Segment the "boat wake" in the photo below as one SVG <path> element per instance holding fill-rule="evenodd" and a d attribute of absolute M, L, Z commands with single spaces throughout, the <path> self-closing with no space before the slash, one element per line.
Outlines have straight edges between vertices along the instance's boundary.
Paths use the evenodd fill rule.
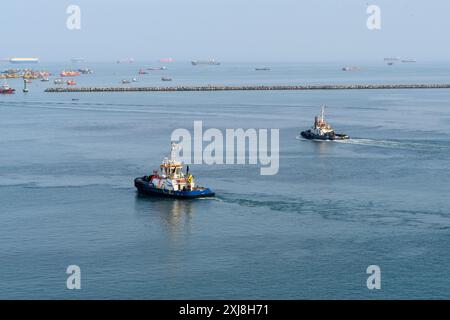
<path fill-rule="evenodd" d="M 420 150 L 427 151 L 437 151 L 448 150 L 450 146 L 446 145 L 421 142 L 406 141 L 386 140 L 365 139 L 361 138 L 352 138 L 344 140 L 326 140 L 310 139 L 310 140 L 303 138 L 300 134 L 294 139 L 301 141 L 307 142 L 311 141 L 316 141 L 322 143 L 337 143 L 354 145 L 371 147 L 375 147 L 393 149 L 413 150 L 420 151 Z"/>
<path fill-rule="evenodd" d="M 389 140 L 360 139 L 357 138 L 353 139 L 354 138 L 346 140 L 335 140 L 335 142 L 346 144 L 374 147 L 385 148 L 397 149 L 414 150 L 428 150 L 432 149 L 438 151 L 436 150 L 441 150 L 447 148 L 447 146 L 428 143 L 403 141 Z"/>
<path fill-rule="evenodd" d="M 255 195 L 249 194 L 244 198 L 241 194 L 223 193 L 222 197 L 223 203 L 234 204 L 249 208 L 261 208 L 263 207 L 275 212 L 281 212 L 286 214 L 317 215 L 327 220 L 361 223 L 385 226 L 396 226 L 401 225 L 405 227 L 420 227 L 431 228 L 441 230 L 446 230 L 450 228 L 450 216 L 448 212 L 441 210 L 433 210 L 432 208 L 416 209 L 398 209 L 387 203 L 381 201 L 376 203 L 372 201 L 366 201 L 362 199 L 347 200 L 324 199 L 314 200 L 295 197 L 295 198 L 286 197 L 282 200 L 278 197 L 274 198 L 269 195 L 255 199 Z"/>
<path fill-rule="evenodd" d="M 118 113 L 141 114 L 154 114 L 179 115 L 210 116 L 212 113 L 208 108 L 201 111 L 197 111 L 194 109 L 186 109 L 186 111 L 181 111 L 180 109 L 172 110 L 163 105 L 128 104 L 110 103 L 101 103 L 79 102 L 76 100 L 69 102 L 39 102 L 31 103 L 22 101 L 18 102 L 8 103 L 0 101 L 0 106 L 3 107 L 20 108 L 58 110 L 67 111 L 99 112 L 108 113 Z M 225 112 L 219 113 L 215 111 L 213 115 L 224 117 L 236 117 L 236 113 L 227 113 Z M 250 118 L 254 119 L 256 115 L 250 114 L 240 114 L 239 117 Z"/>

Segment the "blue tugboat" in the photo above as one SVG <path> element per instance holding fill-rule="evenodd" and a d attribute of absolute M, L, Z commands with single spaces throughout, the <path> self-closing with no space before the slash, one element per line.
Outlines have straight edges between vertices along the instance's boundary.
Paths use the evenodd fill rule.
<path fill-rule="evenodd" d="M 349 136 L 345 134 L 340 134 L 335 132 L 333 128 L 325 121 L 324 116 L 324 107 L 322 107 L 321 114 L 320 116 L 316 116 L 315 119 L 314 124 L 312 128 L 301 132 L 301 136 L 306 139 L 317 140 L 344 140 L 349 139 Z"/>
<path fill-rule="evenodd" d="M 216 194 L 211 189 L 195 185 L 194 177 L 189 172 L 189 166 L 185 174 L 183 171 L 183 163 L 176 158 L 176 151 L 178 147 L 177 143 L 172 143 L 171 153 L 164 158 L 160 166 L 160 171 L 154 170 L 150 176 L 139 177 L 134 180 L 134 184 L 139 193 L 146 195 L 185 199 L 189 199 L 207 197 L 211 197 Z"/>

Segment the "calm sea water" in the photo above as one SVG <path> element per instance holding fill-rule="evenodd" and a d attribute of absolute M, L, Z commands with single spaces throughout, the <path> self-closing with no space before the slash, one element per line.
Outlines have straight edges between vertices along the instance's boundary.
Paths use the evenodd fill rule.
<path fill-rule="evenodd" d="M 199 299 L 210 298 L 226 299 L 391 298 L 450 298 L 450 205 L 448 199 L 450 188 L 450 90 L 334 91 L 59 94 L 43 93 L 47 84 L 36 81 L 30 85 L 30 94 L 22 95 L 20 80 L 10 80 L 10 84 L 19 91 L 16 95 L 0 97 L 0 298 L 58 299 L 99 298 Z M 150 172 L 168 151 L 171 131 L 177 128 L 192 129 L 194 120 L 202 120 L 205 128 L 280 128 L 280 172 L 274 176 L 260 176 L 258 166 L 190 166 L 201 183 L 215 189 L 217 198 L 192 201 L 146 198 L 137 195 L 132 184 L 135 177 Z M 253 68 L 267 65 L 227 64 L 217 67 L 195 67 L 176 62 L 167 71 L 141 76 L 135 85 L 161 85 L 161 75 L 174 77 L 171 84 L 336 83 L 372 83 L 450 82 L 450 66 L 439 64 L 400 64 L 389 68 L 381 63 L 367 66 L 360 72 L 341 72 L 342 64 L 269 64 L 270 72 L 256 72 Z M 295 139 L 301 129 L 308 128 L 322 103 L 328 106 L 328 119 L 335 128 L 352 136 L 349 142 L 313 142 Z M 96 74 L 77 78 L 79 85 L 119 85 L 120 79 L 135 77 L 139 68 L 152 65 L 136 63 L 132 65 L 93 64 Z M 81 267 L 82 289 L 76 292 L 66 289 L 66 267 L 72 263 Z M 382 290 L 369 291 L 366 286 L 366 267 L 379 264 L 382 272 Z M 41 67 L 58 73 L 64 66 L 55 64 Z"/>

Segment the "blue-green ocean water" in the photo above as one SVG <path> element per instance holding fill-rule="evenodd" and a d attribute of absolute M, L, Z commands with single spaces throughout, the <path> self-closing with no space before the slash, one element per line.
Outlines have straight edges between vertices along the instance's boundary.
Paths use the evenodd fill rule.
<path fill-rule="evenodd" d="M 310 299 L 450 298 L 450 184 L 449 167 L 450 145 L 450 90 L 227 92 L 62 94 L 43 93 L 43 89 L 51 84 L 33 81 L 28 95 L 22 94 L 20 80 L 9 80 L 18 94 L 0 97 L 0 298 L 59 299 L 99 298 L 198 299 Z M 258 166 L 222 166 L 192 165 L 191 169 L 202 183 L 214 188 L 217 198 L 192 201 L 145 198 L 137 195 L 132 184 L 134 177 L 149 173 L 168 151 L 171 131 L 177 128 L 192 129 L 194 120 L 202 120 L 205 128 L 280 128 L 280 170 L 276 176 L 260 176 Z M 169 85 L 188 84 L 407 83 L 450 83 L 450 66 L 443 64 L 400 64 L 390 67 L 381 63 L 365 66 L 362 72 L 341 72 L 342 64 L 266 64 L 273 70 L 257 73 L 253 68 L 267 65 L 226 64 L 216 67 L 193 67 L 186 63 L 174 63 L 166 70 L 139 77 L 138 85 L 161 85 L 160 76 L 170 76 L 175 80 Z M 301 129 L 309 128 L 321 104 L 327 105 L 328 120 L 337 130 L 348 133 L 353 139 L 347 142 L 314 142 L 295 139 Z M 153 64 L 118 65 L 106 64 L 89 64 L 97 73 L 77 78 L 79 85 L 119 85 L 121 79 L 135 77 L 139 68 Z M 379 264 L 382 274 L 382 289 L 371 291 L 366 288 L 366 267 Z M 66 267 L 72 264 L 80 265 L 82 290 L 66 290 Z M 57 74 L 65 65 L 39 65 Z"/>

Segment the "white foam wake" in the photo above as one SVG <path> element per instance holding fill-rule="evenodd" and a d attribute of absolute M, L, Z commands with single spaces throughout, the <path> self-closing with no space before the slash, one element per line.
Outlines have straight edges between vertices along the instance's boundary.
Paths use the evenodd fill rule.
<path fill-rule="evenodd" d="M 424 143 L 404 141 L 385 140 L 363 139 L 349 139 L 347 140 L 336 140 L 336 142 L 347 144 L 367 146 L 385 148 L 399 149 L 422 150 L 428 150 L 433 149 L 437 150 L 440 149 L 445 148 L 445 146 L 428 143 Z"/>

